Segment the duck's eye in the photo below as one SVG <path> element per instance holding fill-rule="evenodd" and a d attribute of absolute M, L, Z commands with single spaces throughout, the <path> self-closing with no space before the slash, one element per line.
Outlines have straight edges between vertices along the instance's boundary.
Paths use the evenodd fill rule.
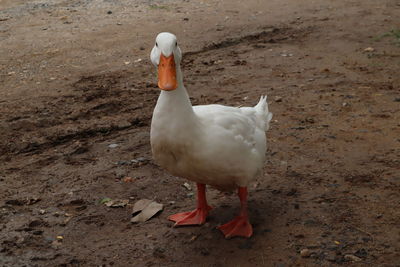
<path fill-rule="evenodd" d="M 156 41 L 156 47 L 158 47 L 158 43 Z"/>
<path fill-rule="evenodd" d="M 177 48 L 177 41 L 175 45 Z"/>

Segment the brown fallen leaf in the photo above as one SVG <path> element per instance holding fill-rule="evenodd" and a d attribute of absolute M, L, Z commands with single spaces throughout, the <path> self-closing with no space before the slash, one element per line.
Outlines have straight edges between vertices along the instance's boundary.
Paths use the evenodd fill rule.
<path fill-rule="evenodd" d="M 159 211 L 163 210 L 163 205 L 154 201 L 146 199 L 143 199 L 138 201 L 134 204 L 134 206 L 131 214 L 135 216 L 131 219 L 131 223 L 144 222 L 148 220 L 158 213 Z"/>
<path fill-rule="evenodd" d="M 149 205 L 152 201 L 153 200 L 144 199 L 140 199 L 142 200 L 137 201 L 134 205 L 132 212 L 132 215 L 136 215 L 137 213 L 141 211 Z"/>

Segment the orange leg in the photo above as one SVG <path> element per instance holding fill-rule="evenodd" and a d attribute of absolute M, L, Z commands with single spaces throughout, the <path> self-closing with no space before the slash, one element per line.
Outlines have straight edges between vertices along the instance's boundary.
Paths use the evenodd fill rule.
<path fill-rule="evenodd" d="M 168 217 L 168 219 L 175 222 L 174 226 L 189 225 L 200 225 L 205 223 L 208 212 L 213 208 L 209 206 L 208 206 L 206 198 L 206 188 L 205 184 L 199 184 L 198 182 L 197 187 L 197 207 L 194 211 L 175 214 Z"/>
<path fill-rule="evenodd" d="M 247 199 L 247 187 L 239 187 L 238 191 L 238 195 L 241 203 L 241 208 L 239 216 L 227 223 L 218 227 L 222 231 L 226 238 L 235 237 L 233 236 L 251 237 L 253 233 L 252 227 L 250 223 L 248 218 Z"/>

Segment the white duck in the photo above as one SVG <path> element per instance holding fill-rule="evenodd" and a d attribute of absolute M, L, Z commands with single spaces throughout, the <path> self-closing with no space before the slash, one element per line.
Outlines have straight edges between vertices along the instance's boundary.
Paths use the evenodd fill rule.
<path fill-rule="evenodd" d="M 158 69 L 158 86 L 162 90 L 157 102 L 152 118 L 151 129 L 151 144 L 154 160 L 173 175 L 189 179 L 197 183 L 197 207 L 194 211 L 175 214 L 168 218 L 176 222 L 174 226 L 185 225 L 198 225 L 204 223 L 211 207 L 207 205 L 205 189 L 207 184 L 221 190 L 230 190 L 238 188 L 238 193 L 241 203 L 240 215 L 230 222 L 218 227 L 224 233 L 225 237 L 241 236 L 248 237 L 252 236 L 252 227 L 249 222 L 247 208 L 247 187 L 250 181 L 258 175 L 262 170 L 265 159 L 266 145 L 266 139 L 265 132 L 268 128 L 272 115 L 268 110 L 267 98 L 263 96 L 255 107 L 243 107 L 239 108 L 220 105 L 208 105 L 192 106 L 184 85 L 180 65 L 182 54 L 175 35 L 164 32 L 157 36 L 155 45 L 151 52 L 151 61 Z"/>

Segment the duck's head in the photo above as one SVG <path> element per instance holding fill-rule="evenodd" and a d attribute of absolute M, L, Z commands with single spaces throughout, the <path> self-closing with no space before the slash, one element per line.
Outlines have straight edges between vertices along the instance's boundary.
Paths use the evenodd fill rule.
<path fill-rule="evenodd" d="M 158 69 L 158 84 L 159 88 L 163 90 L 170 91 L 177 89 L 178 83 L 176 73 L 176 68 L 180 63 L 182 55 L 179 47 L 177 43 L 177 39 L 175 35 L 167 32 L 164 32 L 157 35 L 155 44 L 151 52 L 150 58 L 152 62 Z"/>

